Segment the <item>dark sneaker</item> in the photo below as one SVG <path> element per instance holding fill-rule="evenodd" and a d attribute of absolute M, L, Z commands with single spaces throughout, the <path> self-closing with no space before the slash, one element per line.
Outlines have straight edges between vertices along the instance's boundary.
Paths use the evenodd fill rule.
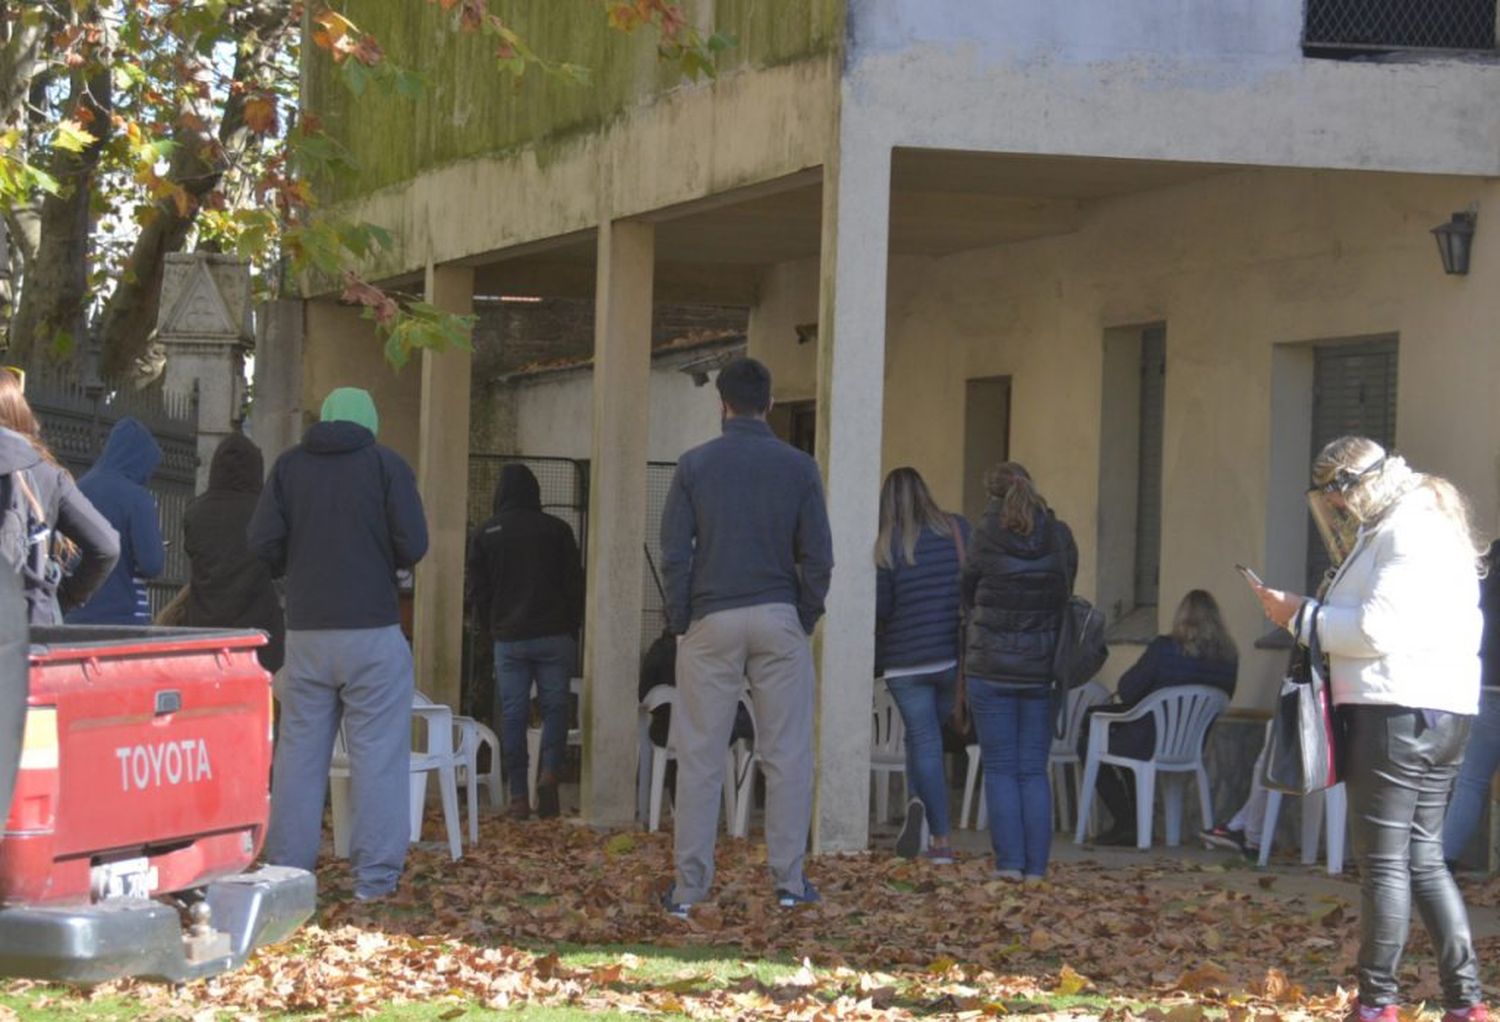
<path fill-rule="evenodd" d="M 904 822 L 896 842 L 896 854 L 903 858 L 912 859 L 918 857 L 922 851 L 922 832 L 925 820 L 925 808 L 920 799 L 912 798 L 908 803 Z"/>
<path fill-rule="evenodd" d="M 793 908 L 803 905 L 811 905 L 821 902 L 821 896 L 817 889 L 809 882 L 804 879 L 804 889 L 799 895 L 783 889 L 778 889 L 776 893 L 778 903 L 781 908 Z"/>
<path fill-rule="evenodd" d="M 1207 847 L 1246 853 L 1249 848 L 1244 831 L 1220 826 L 1200 830 L 1200 838 Z"/>
<path fill-rule="evenodd" d="M 956 861 L 956 854 L 951 847 L 938 848 L 933 847 L 926 850 L 921 856 L 925 861 L 937 865 L 953 865 Z"/>
<path fill-rule="evenodd" d="M 1388 1005 L 1378 1008 L 1365 1006 L 1356 1002 L 1345 1017 L 1345 1022 L 1400 1022 L 1399 1010 L 1396 1005 Z"/>
<path fill-rule="evenodd" d="M 1481 1003 L 1473 1005 L 1466 1009 L 1450 1009 L 1444 1014 L 1442 1022 L 1489 1022 L 1486 1006 Z"/>
<path fill-rule="evenodd" d="M 541 819 L 550 819 L 557 818 L 560 814 L 560 804 L 557 779 L 544 776 L 538 780 L 537 793 L 537 816 Z"/>
<path fill-rule="evenodd" d="M 661 906 L 668 916 L 680 920 L 688 920 L 690 915 L 691 903 L 673 901 L 673 895 L 676 889 L 669 889 L 661 894 L 660 899 Z"/>
<path fill-rule="evenodd" d="M 528 820 L 531 813 L 529 802 L 525 796 L 511 798 L 506 814 L 507 818 L 515 822 Z"/>

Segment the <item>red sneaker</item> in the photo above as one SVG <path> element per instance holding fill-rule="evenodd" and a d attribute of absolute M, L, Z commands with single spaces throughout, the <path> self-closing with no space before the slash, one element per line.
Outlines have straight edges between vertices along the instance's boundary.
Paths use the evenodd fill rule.
<path fill-rule="evenodd" d="M 1465 1010 L 1457 1011 L 1449 1009 L 1443 1016 L 1443 1022 L 1488 1022 L 1488 1015 L 1486 1006 L 1482 1003 L 1478 1003 Z"/>

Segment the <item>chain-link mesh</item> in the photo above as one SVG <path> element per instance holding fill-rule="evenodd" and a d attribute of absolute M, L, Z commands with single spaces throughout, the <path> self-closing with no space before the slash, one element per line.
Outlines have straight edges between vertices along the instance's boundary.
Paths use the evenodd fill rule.
<path fill-rule="evenodd" d="M 660 532 L 661 521 L 667 494 L 675 472 L 675 463 L 651 463 L 647 466 L 646 487 L 646 526 L 645 535 L 647 562 L 643 580 L 642 649 L 646 649 L 665 627 L 666 623 L 662 590 Z"/>
<path fill-rule="evenodd" d="M 1303 45 L 1310 49 L 1347 49 L 1368 50 L 1395 49 L 1493 50 L 1496 46 L 1496 0 L 1307 0 Z"/>

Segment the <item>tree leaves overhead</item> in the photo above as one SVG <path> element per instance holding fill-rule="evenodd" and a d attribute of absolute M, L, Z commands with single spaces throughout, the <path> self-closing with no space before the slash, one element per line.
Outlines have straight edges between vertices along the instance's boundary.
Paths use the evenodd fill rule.
<path fill-rule="evenodd" d="M 389 60 L 380 41 L 329 0 L 308 0 L 310 32 L 304 41 L 301 0 L 15 0 L 0 30 L 0 200 L 21 290 L 8 342 L 14 359 L 70 354 L 79 335 L 92 331 L 102 340 L 106 376 L 127 378 L 150 343 L 164 255 L 188 247 L 233 252 L 253 261 L 259 294 L 273 296 L 288 278 L 334 283 L 367 270 L 371 256 L 391 248 L 391 237 L 372 225 L 348 224 L 321 206 L 312 183 L 327 174 L 358 174 L 350 155 L 297 103 L 303 43 L 311 45 L 307 59 L 332 61 L 339 81 L 357 96 L 375 88 L 414 101 L 426 86 L 420 75 Z M 494 46 L 496 72 L 519 77 L 531 68 L 583 84 L 588 71 L 557 54 L 539 54 L 483 0 L 426 0 L 446 13 L 451 31 L 482 37 Z M 656 26 L 663 56 L 691 75 L 712 74 L 725 38 L 700 39 L 672 0 L 642 0 L 625 20 L 613 0 L 577 0 L 627 31 Z M 469 322 L 405 296 L 369 304 L 391 360 L 399 365 L 416 350 L 466 344 Z M 0 307 L 14 300 L 0 274 Z"/>

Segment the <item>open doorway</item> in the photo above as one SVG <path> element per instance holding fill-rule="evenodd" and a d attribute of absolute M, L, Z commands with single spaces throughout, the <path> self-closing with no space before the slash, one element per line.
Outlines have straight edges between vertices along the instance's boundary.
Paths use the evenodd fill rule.
<path fill-rule="evenodd" d="M 768 419 L 769 424 L 777 436 L 811 456 L 815 456 L 816 436 L 816 403 L 813 399 L 774 404 Z"/>
<path fill-rule="evenodd" d="M 1007 375 L 967 380 L 965 399 L 963 513 L 973 523 L 983 514 L 988 497 L 985 487 L 985 475 L 992 466 L 1009 459 L 1009 437 L 1011 377 Z"/>

